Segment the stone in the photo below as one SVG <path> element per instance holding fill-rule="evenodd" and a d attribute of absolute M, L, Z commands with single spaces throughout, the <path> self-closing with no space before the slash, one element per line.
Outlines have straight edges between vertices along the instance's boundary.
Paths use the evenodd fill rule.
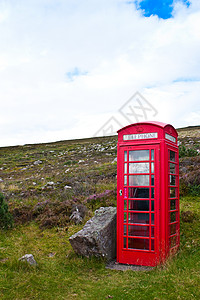
<path fill-rule="evenodd" d="M 79 160 L 80 161 L 77 163 L 81 163 L 85 161 L 83 160 Z"/>
<path fill-rule="evenodd" d="M 64 190 L 71 189 L 73 187 L 66 185 L 64 188 Z"/>
<path fill-rule="evenodd" d="M 117 212 L 115 207 L 102 207 L 95 211 L 95 216 L 88 221 L 85 225 L 82 230 L 71 236 L 69 239 L 72 247 L 77 254 L 82 255 L 88 257 L 93 256 L 106 258 L 108 262 L 116 257 L 116 216 Z"/>
<path fill-rule="evenodd" d="M 51 186 L 55 184 L 53 181 L 49 181 L 51 182 L 47 182 L 47 184 L 45 184 Z"/>
<path fill-rule="evenodd" d="M 37 165 L 42 164 L 42 161 L 38 160 L 36 161 L 32 164 Z"/>
<path fill-rule="evenodd" d="M 112 162 L 113 164 L 117 162 L 117 156 Z"/>
<path fill-rule="evenodd" d="M 77 224 L 81 224 L 84 218 L 87 211 L 87 210 L 86 206 L 82 205 L 83 204 L 79 204 L 77 205 L 73 205 L 72 208 L 72 213 L 70 217 L 70 221 L 71 219 L 77 226 Z"/>
<path fill-rule="evenodd" d="M 151 271 L 155 269 L 155 267 L 144 266 L 136 265 L 123 264 L 119 263 L 114 260 L 114 261 L 107 262 L 109 263 L 106 265 L 106 269 L 116 270 L 121 271 L 125 271 L 129 270 L 136 271 Z"/>
<path fill-rule="evenodd" d="M 37 265 L 37 263 L 34 258 L 32 254 L 26 254 L 20 258 L 19 257 L 19 261 L 25 261 L 29 264 L 35 266 Z"/>
<path fill-rule="evenodd" d="M 70 219 L 72 221 L 77 225 L 82 223 L 83 219 L 80 215 L 81 214 L 77 211 L 75 211 L 71 214 Z"/>

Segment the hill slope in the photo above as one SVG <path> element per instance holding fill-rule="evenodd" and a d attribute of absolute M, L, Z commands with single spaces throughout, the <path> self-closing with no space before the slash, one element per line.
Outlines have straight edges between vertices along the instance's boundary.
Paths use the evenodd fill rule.
<path fill-rule="evenodd" d="M 89 213 L 99 206 L 116 204 L 116 149 L 117 137 L 111 137 L 90 139 L 14 147 L 0 148 L 0 188 L 8 201 L 16 222 L 25 224 L 17 226 L 10 230 L 0 230 L 0 299 L 4 300 L 11 299 L 88 299 L 170 299 L 200 299 L 199 283 L 200 251 L 200 202 L 198 181 L 200 177 L 199 172 L 199 130 L 194 134 L 193 128 L 179 130 L 180 151 L 181 193 L 188 195 L 180 198 L 181 217 L 180 248 L 178 253 L 164 264 L 149 272 L 117 271 L 105 269 L 105 261 L 94 258 L 84 258 L 75 254 L 69 242 L 69 237 L 82 228 L 83 225 L 75 225 L 69 222 L 69 216 L 73 203 L 84 203 L 89 209 Z M 38 264 L 36 267 L 32 267 L 17 260 L 27 253 L 32 253 Z M 194 193 L 194 197 L 188 194 Z M 53 228 L 43 228 L 56 226 Z"/>
<path fill-rule="evenodd" d="M 115 160 L 117 153 L 117 136 L 64 141 L 52 143 L 28 145 L 12 147 L 6 147 L 0 148 L 0 191 L 4 193 L 17 222 L 24 222 L 29 219 L 33 218 L 34 213 L 33 208 L 42 203 L 55 202 L 72 201 L 68 205 L 69 211 L 74 201 L 87 204 L 93 209 L 101 205 L 116 205 L 116 199 L 115 195 L 116 187 L 116 183 L 117 165 Z M 200 182 L 199 170 L 200 164 L 200 156 L 196 155 L 200 152 L 200 126 L 196 126 L 178 129 L 181 156 L 180 163 L 181 193 L 185 194 L 188 193 L 192 185 L 198 186 Z M 36 212 L 34 217 L 38 217 Z M 54 215 L 56 212 L 50 212 Z"/>

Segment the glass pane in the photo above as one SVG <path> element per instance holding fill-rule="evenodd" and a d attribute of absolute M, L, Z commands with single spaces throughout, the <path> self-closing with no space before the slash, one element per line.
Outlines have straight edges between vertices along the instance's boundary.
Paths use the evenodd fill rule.
<path fill-rule="evenodd" d="M 143 226 L 129 225 L 128 228 L 128 235 L 131 236 L 138 236 L 149 237 L 149 226 Z"/>
<path fill-rule="evenodd" d="M 176 212 L 171 212 L 170 215 L 170 222 L 175 222 L 176 220 Z"/>
<path fill-rule="evenodd" d="M 126 187 L 127 183 L 127 175 L 124 175 L 124 184 Z"/>
<path fill-rule="evenodd" d="M 154 214 L 151 214 L 151 224 L 155 225 L 154 224 Z"/>
<path fill-rule="evenodd" d="M 124 238 L 124 248 L 126 248 L 126 238 Z"/>
<path fill-rule="evenodd" d="M 151 175 L 151 184 L 153 187 L 154 183 L 154 175 Z"/>
<path fill-rule="evenodd" d="M 149 211 L 149 201 L 147 200 L 129 200 L 129 210 L 144 211 Z"/>
<path fill-rule="evenodd" d="M 124 225 L 124 235 L 127 235 L 127 227 L 128 226 Z"/>
<path fill-rule="evenodd" d="M 151 239 L 151 250 L 154 251 L 154 239 Z"/>
<path fill-rule="evenodd" d="M 127 198 L 127 187 L 124 187 L 124 198 Z"/>
<path fill-rule="evenodd" d="M 154 150 L 151 150 L 151 160 L 154 160 Z"/>
<path fill-rule="evenodd" d="M 129 175 L 129 186 L 149 186 L 149 175 Z"/>
<path fill-rule="evenodd" d="M 176 196 L 176 188 L 170 188 L 170 198 L 175 198 Z"/>
<path fill-rule="evenodd" d="M 170 225 L 170 235 L 176 234 L 176 230 L 177 224 L 174 224 Z"/>
<path fill-rule="evenodd" d="M 127 173 L 127 163 L 124 163 L 124 173 Z"/>
<path fill-rule="evenodd" d="M 176 246 L 176 236 L 174 236 L 170 238 L 170 246 L 171 248 Z"/>
<path fill-rule="evenodd" d="M 173 174 L 177 173 L 176 172 L 176 165 L 172 163 L 170 163 L 169 166 L 169 172 Z"/>
<path fill-rule="evenodd" d="M 154 201 L 151 201 L 151 211 L 154 211 Z"/>
<path fill-rule="evenodd" d="M 151 188 L 151 198 L 154 199 L 154 188 Z"/>
<path fill-rule="evenodd" d="M 176 176 L 174 175 L 169 175 L 170 180 L 170 184 L 171 186 L 175 186 L 176 184 Z"/>
<path fill-rule="evenodd" d="M 151 173 L 154 173 L 154 163 L 151 163 Z"/>
<path fill-rule="evenodd" d="M 149 163 L 129 163 L 129 173 L 149 173 Z"/>
<path fill-rule="evenodd" d="M 124 200 L 124 210 L 127 210 L 127 200 Z"/>
<path fill-rule="evenodd" d="M 154 227 L 155 226 L 151 227 L 151 237 L 154 237 Z"/>
<path fill-rule="evenodd" d="M 149 239 L 132 238 L 131 238 L 129 238 L 128 241 L 128 248 L 133 249 L 149 250 Z"/>
<path fill-rule="evenodd" d="M 129 198 L 149 198 L 149 188 L 131 188 L 133 187 L 129 188 Z"/>
<path fill-rule="evenodd" d="M 176 200 L 174 199 L 175 200 L 170 200 L 170 210 L 175 210 L 176 208 Z"/>
<path fill-rule="evenodd" d="M 124 213 L 124 222 L 128 221 L 127 220 L 127 213 Z"/>
<path fill-rule="evenodd" d="M 128 161 L 127 160 L 127 151 L 124 151 L 124 162 Z"/>
<path fill-rule="evenodd" d="M 132 151 L 129 151 L 129 161 L 142 161 L 149 160 L 149 150 L 136 150 Z"/>
<path fill-rule="evenodd" d="M 147 213 L 129 213 L 129 223 L 144 224 L 149 224 L 149 214 Z"/>
<path fill-rule="evenodd" d="M 176 153 L 175 152 L 170 150 L 169 153 L 170 151 L 169 157 L 170 155 L 169 159 L 170 161 L 174 161 L 175 163 Z"/>

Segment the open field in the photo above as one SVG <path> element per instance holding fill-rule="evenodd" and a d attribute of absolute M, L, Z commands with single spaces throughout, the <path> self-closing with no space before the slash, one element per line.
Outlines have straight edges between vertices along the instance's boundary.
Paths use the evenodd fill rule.
<path fill-rule="evenodd" d="M 88 259 L 77 256 L 73 251 L 68 240 L 71 235 L 81 229 L 83 225 L 74 225 L 68 220 L 73 203 L 82 203 L 88 207 L 88 213 L 85 221 L 91 217 L 95 209 L 101 206 L 116 205 L 116 150 L 117 136 L 69 141 L 63 141 L 55 143 L 0 148 L 0 190 L 3 194 L 15 219 L 15 225 L 12 229 L 0 231 L 0 299 L 125 299 L 200 299 L 200 195 L 199 191 L 200 181 L 200 127 L 179 129 L 179 138 L 182 156 L 180 160 L 181 192 L 180 207 L 182 215 L 181 222 L 181 245 L 179 253 L 164 265 L 147 272 L 117 271 L 105 269 L 105 261 L 94 258 Z M 39 264 L 35 267 L 31 267 L 17 260 L 26 253 L 32 253 Z M 188 219 L 183 217 L 185 211 L 191 211 L 192 218 Z"/>
<path fill-rule="evenodd" d="M 105 262 L 94 258 L 90 259 L 83 258 L 75 255 L 68 241 L 69 236 L 81 228 L 81 226 L 71 225 L 67 232 L 63 230 L 49 229 L 41 230 L 34 222 L 27 225 L 19 226 L 13 230 L 1 232 L 0 245 L 0 299 L 7 299 L 110 299 L 195 299 L 200 299 L 200 293 L 199 287 L 200 277 L 200 228 L 199 224 L 200 216 L 200 198 L 194 198 L 188 197 L 181 199 L 181 211 L 188 210 L 193 211 L 195 216 L 192 223 L 187 223 L 181 222 L 181 247 L 177 256 L 168 261 L 166 265 L 156 268 L 152 271 L 142 272 L 125 271 L 127 272 L 109 270 L 105 269 Z M 18 262 L 18 258 L 26 253 L 32 253 L 39 264 L 37 267 L 31 267 Z"/>

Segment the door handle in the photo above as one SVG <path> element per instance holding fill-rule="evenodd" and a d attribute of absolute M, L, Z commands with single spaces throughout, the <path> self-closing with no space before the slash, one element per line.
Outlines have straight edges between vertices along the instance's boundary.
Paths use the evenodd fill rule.
<path fill-rule="evenodd" d="M 122 196 L 122 190 L 120 188 L 119 193 L 119 195 Z"/>

